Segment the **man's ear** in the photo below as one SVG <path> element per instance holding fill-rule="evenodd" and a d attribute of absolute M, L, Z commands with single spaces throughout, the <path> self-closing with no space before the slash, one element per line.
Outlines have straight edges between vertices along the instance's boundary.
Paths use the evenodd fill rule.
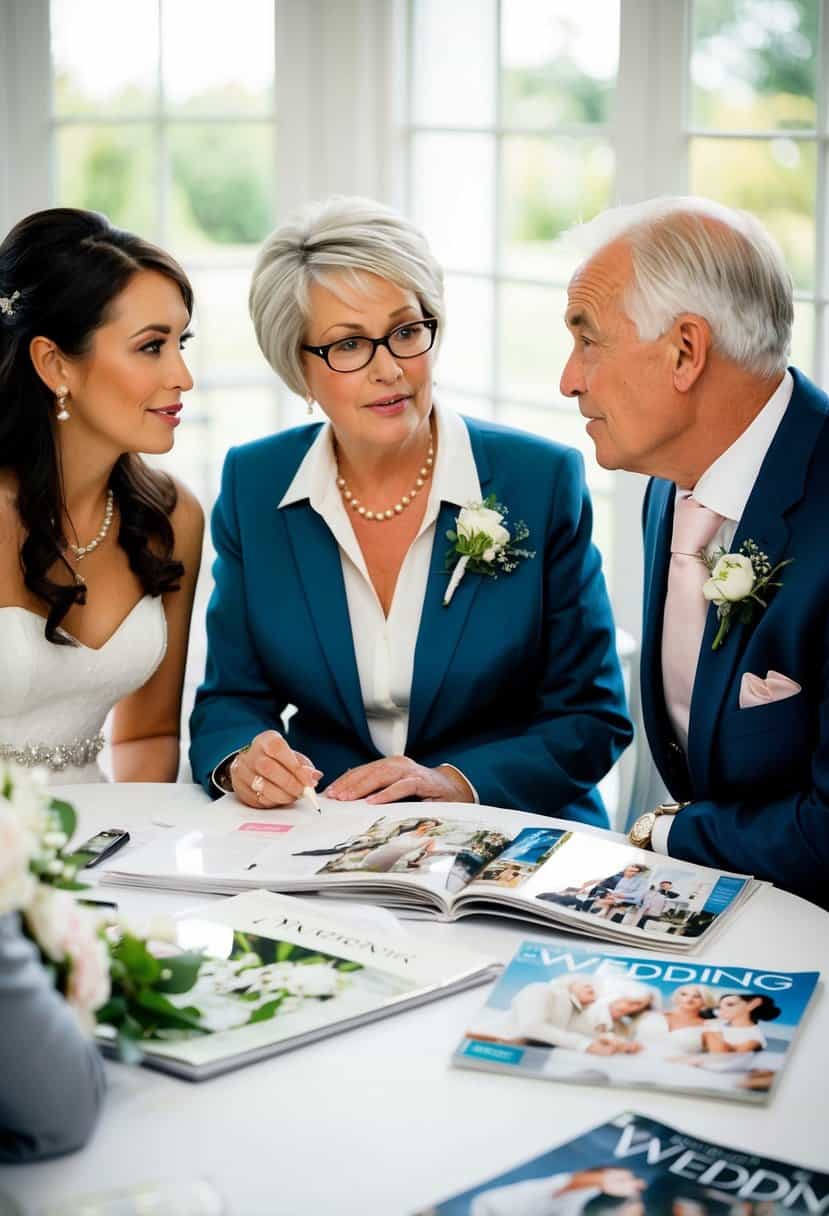
<path fill-rule="evenodd" d="M 32 339 L 29 345 L 29 352 L 35 371 L 46 386 L 52 393 L 56 392 L 58 387 L 65 384 L 70 384 L 71 368 L 65 357 L 52 340 L 42 336 L 37 336 Z"/>
<path fill-rule="evenodd" d="M 711 332 L 710 327 L 705 319 L 695 314 L 684 314 L 677 318 L 672 327 L 670 334 L 673 358 L 673 375 L 674 387 L 681 392 L 688 392 L 694 385 L 704 370 L 711 345 Z"/>

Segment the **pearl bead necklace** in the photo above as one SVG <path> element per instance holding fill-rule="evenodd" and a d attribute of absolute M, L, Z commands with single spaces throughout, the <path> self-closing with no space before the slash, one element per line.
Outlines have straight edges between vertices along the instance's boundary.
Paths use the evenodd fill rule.
<path fill-rule="evenodd" d="M 114 506 L 114 499 L 113 492 L 110 488 L 107 492 L 105 510 L 102 524 L 96 536 L 86 546 L 78 546 L 68 541 L 68 546 L 74 554 L 76 560 L 80 561 L 87 555 L 97 549 L 106 537 L 112 522 Z"/>
<path fill-rule="evenodd" d="M 346 504 L 362 518 L 379 522 L 385 522 L 394 518 L 402 513 L 412 502 L 425 484 L 432 471 L 434 460 L 434 447 L 431 440 L 424 465 L 420 468 L 413 488 L 391 507 L 385 510 L 374 511 L 366 508 L 353 494 L 344 478 L 338 475 L 337 480 L 337 485 Z"/>

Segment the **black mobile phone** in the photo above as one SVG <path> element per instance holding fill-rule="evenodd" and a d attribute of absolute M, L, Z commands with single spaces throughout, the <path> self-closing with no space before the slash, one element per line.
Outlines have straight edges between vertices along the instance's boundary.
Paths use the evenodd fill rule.
<path fill-rule="evenodd" d="M 100 832 L 88 839 L 72 852 L 88 855 L 88 859 L 84 863 L 84 868 L 92 867 L 111 855 L 130 840 L 129 832 L 122 829 L 108 829 Z"/>

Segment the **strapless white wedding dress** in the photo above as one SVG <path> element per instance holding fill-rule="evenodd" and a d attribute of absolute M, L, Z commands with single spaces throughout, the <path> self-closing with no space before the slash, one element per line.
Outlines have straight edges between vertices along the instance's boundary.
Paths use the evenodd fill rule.
<path fill-rule="evenodd" d="M 41 765 L 48 771 L 50 782 L 64 784 L 106 780 L 97 760 L 104 742 L 102 732 L 106 715 L 117 702 L 146 683 L 161 662 L 167 644 L 166 621 L 161 597 L 146 596 L 137 603 L 103 646 L 96 649 L 81 644 L 62 646 L 46 641 L 44 617 L 16 605 L 0 608 L 0 755 L 28 766 Z"/>

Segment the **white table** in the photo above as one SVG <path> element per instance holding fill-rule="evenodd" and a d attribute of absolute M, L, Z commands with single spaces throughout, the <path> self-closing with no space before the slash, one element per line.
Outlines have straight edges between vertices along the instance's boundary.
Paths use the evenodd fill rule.
<path fill-rule="evenodd" d="M 452 1069 L 448 1058 L 487 991 L 477 988 L 203 1083 L 192 1084 L 144 1069 L 108 1063 L 109 1091 L 97 1132 L 85 1151 L 52 1162 L 0 1169 L 0 1190 L 34 1216 L 50 1204 L 144 1182 L 202 1176 L 213 1180 L 234 1216 L 403 1216 L 513 1165 L 630 1108 L 703 1137 L 816 1167 L 829 1168 L 829 1002 L 819 990 L 771 1105 L 764 1110 L 709 1098 L 583 1087 Z M 829 914 L 795 897 L 766 888 L 700 956 L 724 964 L 746 964 L 781 970 L 820 969 L 829 965 Z M 109 786 L 66 788 L 80 815 L 79 840 L 103 827 L 127 827 L 139 837 L 162 830 L 151 821 L 205 823 L 220 813 L 197 786 Z M 482 917 L 452 925 L 407 921 L 404 928 L 420 937 L 466 945 L 507 961 L 522 938 L 553 936 L 533 926 Z M 193 908 L 206 897 L 105 887 L 100 893 L 130 915 Z"/>

